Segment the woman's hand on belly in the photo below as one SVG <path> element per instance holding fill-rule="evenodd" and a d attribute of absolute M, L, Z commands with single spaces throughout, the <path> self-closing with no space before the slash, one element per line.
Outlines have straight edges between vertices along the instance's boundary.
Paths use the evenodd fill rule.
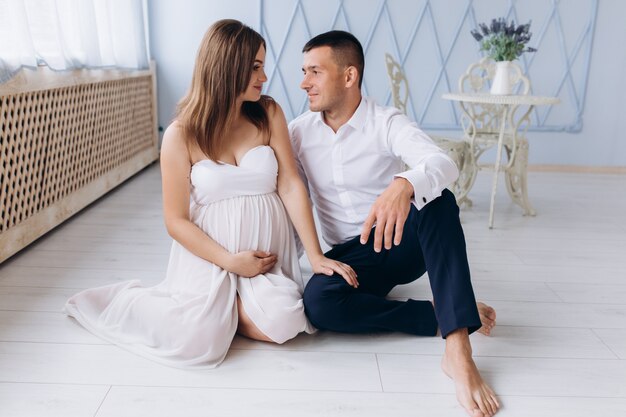
<path fill-rule="evenodd" d="M 262 274 L 264 274 L 271 270 L 277 261 L 277 256 L 269 252 L 261 251 L 243 251 L 236 254 L 232 254 L 225 269 L 242 277 L 250 278 Z"/>

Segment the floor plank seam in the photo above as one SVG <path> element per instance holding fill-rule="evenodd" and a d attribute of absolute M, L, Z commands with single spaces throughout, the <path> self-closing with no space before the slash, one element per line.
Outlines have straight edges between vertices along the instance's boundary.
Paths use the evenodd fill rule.
<path fill-rule="evenodd" d="M 374 354 L 376 361 L 377 369 L 379 380 L 380 388 L 381 392 L 385 393 L 384 385 L 382 379 L 382 375 L 379 362 L 378 353 L 374 353 Z"/>
<path fill-rule="evenodd" d="M 94 414 L 93 413 L 93 417 L 97 417 L 101 408 L 105 401 L 108 396 L 108 395 L 112 388 L 112 385 L 110 385 L 107 391 L 103 397 Z"/>
<path fill-rule="evenodd" d="M 566 302 L 550 284 L 551 283 L 545 282 L 544 283 L 544 284 L 553 295 L 557 297 L 558 301 L 559 299 L 561 303 L 566 303 Z"/>
<path fill-rule="evenodd" d="M 612 349 L 610 345 L 605 342 L 603 338 L 599 335 L 597 333 L 594 328 L 590 328 L 591 331 L 600 342 L 601 343 L 614 355 L 616 359 L 621 360 L 625 360 L 621 358 L 620 357 L 613 349 Z"/>

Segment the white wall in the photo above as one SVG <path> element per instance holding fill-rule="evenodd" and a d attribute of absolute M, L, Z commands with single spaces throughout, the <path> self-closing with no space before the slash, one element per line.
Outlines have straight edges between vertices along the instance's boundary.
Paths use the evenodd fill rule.
<path fill-rule="evenodd" d="M 626 121 L 626 106 L 623 101 L 626 97 L 626 25 L 623 20 L 626 15 L 626 2 L 619 0 L 599 0 L 599 5 L 584 107 L 582 130 L 577 133 L 555 132 L 529 132 L 529 139 L 531 144 L 530 163 L 593 166 L 626 166 L 626 124 L 619 122 Z M 223 18 L 235 18 L 259 30 L 260 0 L 234 0 L 226 1 L 187 0 L 181 1 L 165 0 L 149 2 L 149 12 L 152 54 L 157 63 L 159 110 L 160 125 L 166 127 L 171 120 L 176 103 L 185 92 L 189 84 L 197 47 L 207 27 L 216 20 Z M 280 33 L 293 8 L 294 0 L 264 0 L 265 8 L 273 11 L 265 19 L 270 31 Z M 300 46 L 306 39 L 302 38 L 301 23 L 298 24 L 287 52 L 295 56 L 288 61 L 293 70 L 287 76 L 291 96 L 299 94 L 296 87 L 299 70 L 298 58 Z M 384 66 L 368 57 L 366 65 L 366 80 L 386 80 Z M 320 12 L 320 8 L 332 8 L 337 1 L 304 0 L 308 12 Z M 365 15 L 380 2 L 373 0 L 358 0 Z M 363 30 L 358 28 L 359 16 L 353 13 L 348 18 L 358 37 L 363 37 Z M 275 82 L 270 92 L 284 105 L 284 91 L 277 91 L 279 84 Z M 388 4 L 393 13 L 394 6 L 406 6 L 407 0 L 389 0 Z M 524 2 L 518 1 L 517 6 L 521 21 L 525 20 Z M 408 77 L 411 85 L 420 88 L 420 79 Z M 312 24 L 314 34 L 329 28 Z M 455 63 L 460 75 L 466 62 Z M 449 7 L 460 5 L 459 0 L 448 0 Z M 449 72 L 452 82 L 456 77 L 455 68 Z M 588 13 L 588 8 L 579 7 L 577 13 Z M 568 0 L 575 6 L 583 1 Z M 344 28 L 341 20 L 335 27 Z M 373 91 L 379 87 L 371 82 Z M 478 5 L 489 0 L 477 0 Z M 549 91 L 535 92 L 546 95 Z M 487 20 L 477 15 L 479 21 Z M 268 57 L 268 65 L 274 65 Z M 470 36 L 463 32 L 461 36 Z"/>

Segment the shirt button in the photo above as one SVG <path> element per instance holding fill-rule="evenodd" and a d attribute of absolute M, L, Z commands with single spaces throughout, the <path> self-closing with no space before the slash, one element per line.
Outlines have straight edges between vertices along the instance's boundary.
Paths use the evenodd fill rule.
<path fill-rule="evenodd" d="M 422 200 L 425 204 L 427 201 L 428 200 L 424 197 L 422 197 Z"/>

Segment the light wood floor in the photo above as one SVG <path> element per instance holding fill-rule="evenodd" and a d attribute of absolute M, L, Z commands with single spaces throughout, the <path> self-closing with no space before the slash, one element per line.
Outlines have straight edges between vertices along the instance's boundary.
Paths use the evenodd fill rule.
<path fill-rule="evenodd" d="M 320 332 L 312 336 L 302 335 L 281 347 L 237 338 L 224 364 L 214 371 L 182 371 L 161 366 L 97 339 L 60 312 L 66 298 L 81 289 L 139 277 L 148 285 L 162 280 L 167 263 L 170 243 L 162 222 L 158 166 L 154 165 L 0 267 L 0 417 L 247 416 L 299 417 L 308 416 L 465 416 L 455 399 L 453 383 L 442 374 L 439 365 L 444 342 L 437 338 L 421 338 L 398 334 L 353 336 Z M 487 229 L 489 173 L 481 175 L 471 195 L 475 206 L 462 212 L 477 297 L 498 309 L 498 325 L 492 337 L 471 336 L 478 367 L 500 397 L 503 416 L 626 416 L 626 175 L 530 173 L 530 196 L 539 214 L 535 218 L 523 217 L 519 208 L 511 203 L 502 186 L 496 203 L 495 230 Z M 431 298 L 427 278 L 394 291 L 391 296 Z"/>

